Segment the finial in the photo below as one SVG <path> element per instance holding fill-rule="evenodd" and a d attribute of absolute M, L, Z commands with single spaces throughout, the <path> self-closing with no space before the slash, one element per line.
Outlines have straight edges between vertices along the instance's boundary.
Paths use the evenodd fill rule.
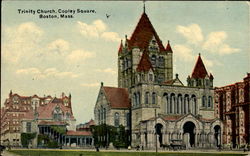
<path fill-rule="evenodd" d="M 170 43 L 169 39 L 168 41 L 168 45 Z"/>
<path fill-rule="evenodd" d="M 103 82 L 101 82 L 101 86 L 103 86 Z"/>
<path fill-rule="evenodd" d="M 178 74 L 176 72 L 176 80 L 178 78 Z"/>
<path fill-rule="evenodd" d="M 127 35 L 125 35 L 125 39 L 127 40 Z"/>
<path fill-rule="evenodd" d="M 143 13 L 145 13 L 145 0 L 143 0 Z"/>
<path fill-rule="evenodd" d="M 200 52 L 199 55 L 200 57 Z"/>

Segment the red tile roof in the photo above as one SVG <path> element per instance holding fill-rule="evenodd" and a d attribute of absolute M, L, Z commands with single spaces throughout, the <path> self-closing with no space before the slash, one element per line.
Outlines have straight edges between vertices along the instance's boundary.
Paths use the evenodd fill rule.
<path fill-rule="evenodd" d="M 171 52 L 173 52 L 169 42 L 168 40 L 168 43 L 166 47 L 166 51 Z"/>
<path fill-rule="evenodd" d="M 155 30 L 148 17 L 146 13 L 143 13 L 132 35 L 128 41 L 129 45 L 128 43 L 129 48 L 134 47 L 138 47 L 141 49 L 147 49 L 149 45 L 149 43 L 152 39 L 153 36 L 155 36 L 155 38 L 161 52 L 164 51 L 165 51 L 165 49 L 160 39 Z"/>
<path fill-rule="evenodd" d="M 136 70 L 139 72 L 145 72 L 151 70 L 149 69 L 153 69 L 152 65 L 149 59 L 149 57 L 146 51 L 144 51 L 140 61 L 138 65 Z"/>
<path fill-rule="evenodd" d="M 66 135 L 71 136 L 90 136 L 93 134 L 89 131 L 74 131 L 71 130 L 67 131 Z"/>
<path fill-rule="evenodd" d="M 200 55 L 199 55 L 195 66 L 192 73 L 191 78 L 202 78 L 202 79 L 206 77 L 208 74 L 201 58 Z"/>
<path fill-rule="evenodd" d="M 72 113 L 71 115 L 71 108 L 65 106 L 61 103 L 50 103 L 48 104 L 43 106 L 39 106 L 37 109 L 37 111 L 39 114 L 38 118 L 40 119 L 44 119 L 53 118 L 53 113 L 52 113 L 56 106 L 59 106 L 63 113 L 67 113 L 66 112 L 70 113 L 72 119 L 73 118 L 74 118 Z"/>
<path fill-rule="evenodd" d="M 111 108 L 130 108 L 131 106 L 129 99 L 129 97 L 127 89 L 123 88 L 108 87 L 104 86 L 103 85 L 103 89 L 107 98 L 107 99 L 110 103 Z"/>
<path fill-rule="evenodd" d="M 41 121 L 37 124 L 40 125 L 66 125 L 67 123 L 66 122 L 58 121 Z"/>

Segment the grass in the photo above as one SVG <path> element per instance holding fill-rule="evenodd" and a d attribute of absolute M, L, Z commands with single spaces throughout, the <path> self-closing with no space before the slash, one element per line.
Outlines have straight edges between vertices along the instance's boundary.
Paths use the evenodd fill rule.
<path fill-rule="evenodd" d="M 156 153 L 154 152 L 108 152 L 104 151 L 99 152 L 89 151 L 83 151 L 63 150 L 12 150 L 8 152 L 10 152 L 23 156 L 156 156 Z M 176 151 L 178 152 L 161 152 L 157 153 L 157 156 L 242 156 L 247 154 L 226 153 L 221 152 L 215 153 L 183 153 Z"/>

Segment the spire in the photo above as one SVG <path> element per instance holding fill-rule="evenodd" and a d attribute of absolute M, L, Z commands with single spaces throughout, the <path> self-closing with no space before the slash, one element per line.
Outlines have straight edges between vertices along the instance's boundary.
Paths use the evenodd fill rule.
<path fill-rule="evenodd" d="M 170 45 L 170 41 L 168 39 L 168 43 L 166 47 L 166 51 L 173 52 L 171 46 Z"/>
<path fill-rule="evenodd" d="M 136 70 L 139 72 L 145 72 L 151 70 L 149 69 L 153 69 L 152 65 L 149 59 L 149 57 L 146 51 L 144 50 L 143 54 L 139 63 Z"/>
<path fill-rule="evenodd" d="M 123 45 L 123 41 L 121 40 L 120 46 L 118 52 L 118 53 L 122 53 Z"/>
<path fill-rule="evenodd" d="M 129 48 L 133 47 L 137 47 L 141 49 L 142 50 L 147 49 L 152 38 L 153 37 L 155 37 L 157 43 L 161 52 L 165 51 L 165 49 L 159 37 L 150 21 L 150 20 L 145 12 L 144 11 L 132 35 L 129 40 L 128 44 Z"/>
<path fill-rule="evenodd" d="M 206 70 L 205 66 L 201 58 L 200 54 L 200 52 L 196 63 L 192 73 L 191 76 L 191 78 L 200 78 L 204 79 L 208 74 Z"/>
<path fill-rule="evenodd" d="M 143 0 L 143 13 L 145 13 L 145 0 Z"/>

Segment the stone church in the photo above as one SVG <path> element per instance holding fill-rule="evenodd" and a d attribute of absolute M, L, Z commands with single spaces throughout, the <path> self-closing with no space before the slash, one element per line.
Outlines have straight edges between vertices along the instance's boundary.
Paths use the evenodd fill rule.
<path fill-rule="evenodd" d="M 191 75 L 187 77 L 187 87 L 182 83 L 178 77 L 178 73 L 173 76 L 173 56 L 174 54 L 169 41 L 165 47 L 144 10 L 135 29 L 130 38 L 125 35 L 125 41 L 121 43 L 118 52 L 118 87 L 112 87 L 104 86 L 102 83 L 94 110 L 96 124 L 105 123 L 111 125 L 117 126 L 121 124 L 131 131 L 131 146 L 140 146 L 148 149 L 163 145 L 178 144 L 184 145 L 187 148 L 198 147 L 211 148 L 221 145 L 221 133 L 223 130 L 223 124 L 220 119 L 214 117 L 214 107 L 213 103 L 214 99 L 213 80 L 214 78 L 212 74 L 207 72 L 200 55 L 198 57 Z"/>

